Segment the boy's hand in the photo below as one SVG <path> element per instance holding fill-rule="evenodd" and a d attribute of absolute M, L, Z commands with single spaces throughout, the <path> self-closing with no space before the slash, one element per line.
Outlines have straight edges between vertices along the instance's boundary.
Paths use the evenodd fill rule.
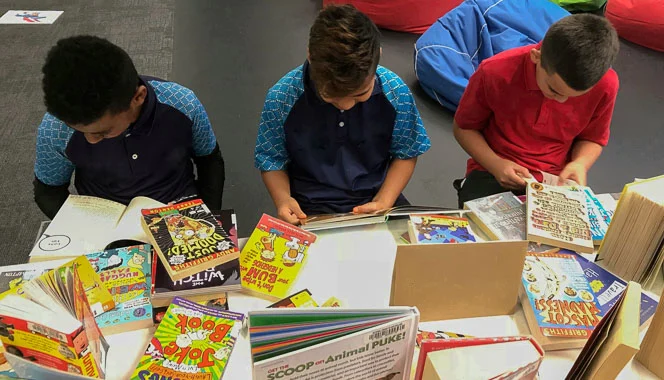
<path fill-rule="evenodd" d="M 302 223 L 307 217 L 305 213 L 301 209 L 297 201 L 294 198 L 290 197 L 280 203 L 277 207 L 278 217 L 283 220 L 294 225 L 298 225 Z"/>
<path fill-rule="evenodd" d="M 387 206 L 378 201 L 374 201 L 358 206 L 354 207 L 352 212 L 355 214 L 368 214 L 387 209 L 390 206 Z"/>
<path fill-rule="evenodd" d="M 587 169 L 583 164 L 575 162 L 569 162 L 565 167 L 559 175 L 558 186 L 564 185 L 567 180 L 571 180 L 577 183 L 582 186 L 586 186 L 587 180 Z"/>
<path fill-rule="evenodd" d="M 487 168 L 491 174 L 493 174 L 496 179 L 502 187 L 510 189 L 520 189 L 526 187 L 526 181 L 523 179 L 532 177 L 528 169 L 512 161 L 501 158 L 491 169 Z"/>

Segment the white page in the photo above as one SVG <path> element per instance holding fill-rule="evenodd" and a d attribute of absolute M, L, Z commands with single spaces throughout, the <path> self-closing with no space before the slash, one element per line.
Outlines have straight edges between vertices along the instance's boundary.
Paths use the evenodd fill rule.
<path fill-rule="evenodd" d="M 142 217 L 141 210 L 144 209 L 156 208 L 165 206 L 166 205 L 150 198 L 141 196 L 133 199 L 126 208 L 120 217 L 116 227 L 113 240 L 122 240 L 126 239 L 142 241 L 149 244 L 149 240 L 142 227 L 141 222 Z"/>
<path fill-rule="evenodd" d="M 86 196 L 70 195 L 67 200 L 41 237 L 29 256 L 49 256 L 53 257 L 76 256 L 87 253 L 101 251 L 112 239 L 116 225 L 125 208 L 122 204 L 104 199 Z"/>
<path fill-rule="evenodd" d="M 55 11 L 13 10 L 8 10 L 0 19 L 0 24 L 18 24 L 37 25 L 52 24 L 59 18 L 63 11 Z"/>

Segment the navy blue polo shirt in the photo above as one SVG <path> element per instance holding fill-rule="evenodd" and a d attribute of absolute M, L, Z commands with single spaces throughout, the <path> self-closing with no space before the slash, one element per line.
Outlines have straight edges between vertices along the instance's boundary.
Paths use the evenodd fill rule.
<path fill-rule="evenodd" d="M 331 210 L 335 212 L 350 212 L 354 206 L 371 201 L 383 184 L 391 160 L 417 157 L 427 151 L 431 145 L 409 88 L 396 74 L 381 66 L 377 68 L 374 89 L 369 99 L 346 111 L 340 110 L 320 98 L 308 74 L 308 62 L 284 76 L 269 90 L 261 116 L 255 150 L 255 167 L 262 171 L 286 170 L 289 176 L 292 196 L 306 213 L 316 213 L 320 210 Z"/>
<path fill-rule="evenodd" d="M 216 138 L 212 129 L 205 109 L 192 91 L 176 83 L 141 76 L 140 81 L 147 89 L 147 96 L 139 117 L 124 133 L 116 137 L 105 139 L 95 144 L 88 143 L 83 134 L 70 128 L 64 123 L 50 114 L 45 115 L 38 129 L 36 151 L 35 174 L 40 181 L 51 186 L 61 186 L 70 182 L 71 176 L 75 171 L 75 186 L 79 194 L 100 197 L 126 204 L 135 196 L 146 196 L 162 202 L 168 202 L 183 196 L 196 194 L 192 157 L 210 155 L 216 146 Z"/>

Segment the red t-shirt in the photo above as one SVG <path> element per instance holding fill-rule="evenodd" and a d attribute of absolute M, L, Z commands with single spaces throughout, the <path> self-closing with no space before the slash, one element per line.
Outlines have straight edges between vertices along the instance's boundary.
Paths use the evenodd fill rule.
<path fill-rule="evenodd" d="M 481 131 L 488 144 L 498 156 L 511 160 L 527 168 L 541 181 L 541 171 L 558 175 L 569 160 L 572 145 L 576 139 L 592 141 L 604 146 L 608 143 L 610 132 L 609 128 L 619 84 L 616 72 L 611 68 L 596 85 L 584 95 L 572 98 L 563 103 L 544 97 L 536 82 L 536 65 L 530 60 L 530 50 L 540 45 L 530 45 L 503 52 L 483 61 L 470 79 L 455 115 L 455 119 L 460 128 Z M 471 158 L 467 164 L 467 174 L 475 170 L 485 170 Z"/>

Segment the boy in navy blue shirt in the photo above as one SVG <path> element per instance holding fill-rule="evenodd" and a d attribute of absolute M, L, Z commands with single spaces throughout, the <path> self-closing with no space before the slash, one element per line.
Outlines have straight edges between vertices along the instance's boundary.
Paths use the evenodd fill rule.
<path fill-rule="evenodd" d="M 34 191 L 36 203 L 47 216 L 53 218 L 68 196 L 71 177 L 75 172 L 75 187 L 79 194 L 100 197 L 126 204 L 135 196 L 146 196 L 165 203 L 187 196 L 199 195 L 211 209 L 220 209 L 224 180 L 224 162 L 205 110 L 192 91 L 178 84 L 146 76 L 139 76 L 129 56 L 119 47 L 102 38 L 90 36 L 77 36 L 60 40 L 49 52 L 43 70 L 43 89 L 47 112 L 38 128 L 36 152 Z M 194 175 L 194 164 L 197 170 L 197 180 Z"/>
<path fill-rule="evenodd" d="M 321 11 L 310 30 L 307 61 L 284 76 L 268 92 L 261 118 L 255 150 L 255 165 L 262 173 L 263 180 L 275 204 L 280 218 L 296 225 L 308 215 L 343 212 L 368 213 L 407 203 L 402 193 L 413 173 L 418 156 L 430 149 L 430 142 L 409 89 L 397 75 L 378 64 L 381 52 L 379 31 L 370 19 L 350 5 L 340 6 L 331 5 Z"/>

